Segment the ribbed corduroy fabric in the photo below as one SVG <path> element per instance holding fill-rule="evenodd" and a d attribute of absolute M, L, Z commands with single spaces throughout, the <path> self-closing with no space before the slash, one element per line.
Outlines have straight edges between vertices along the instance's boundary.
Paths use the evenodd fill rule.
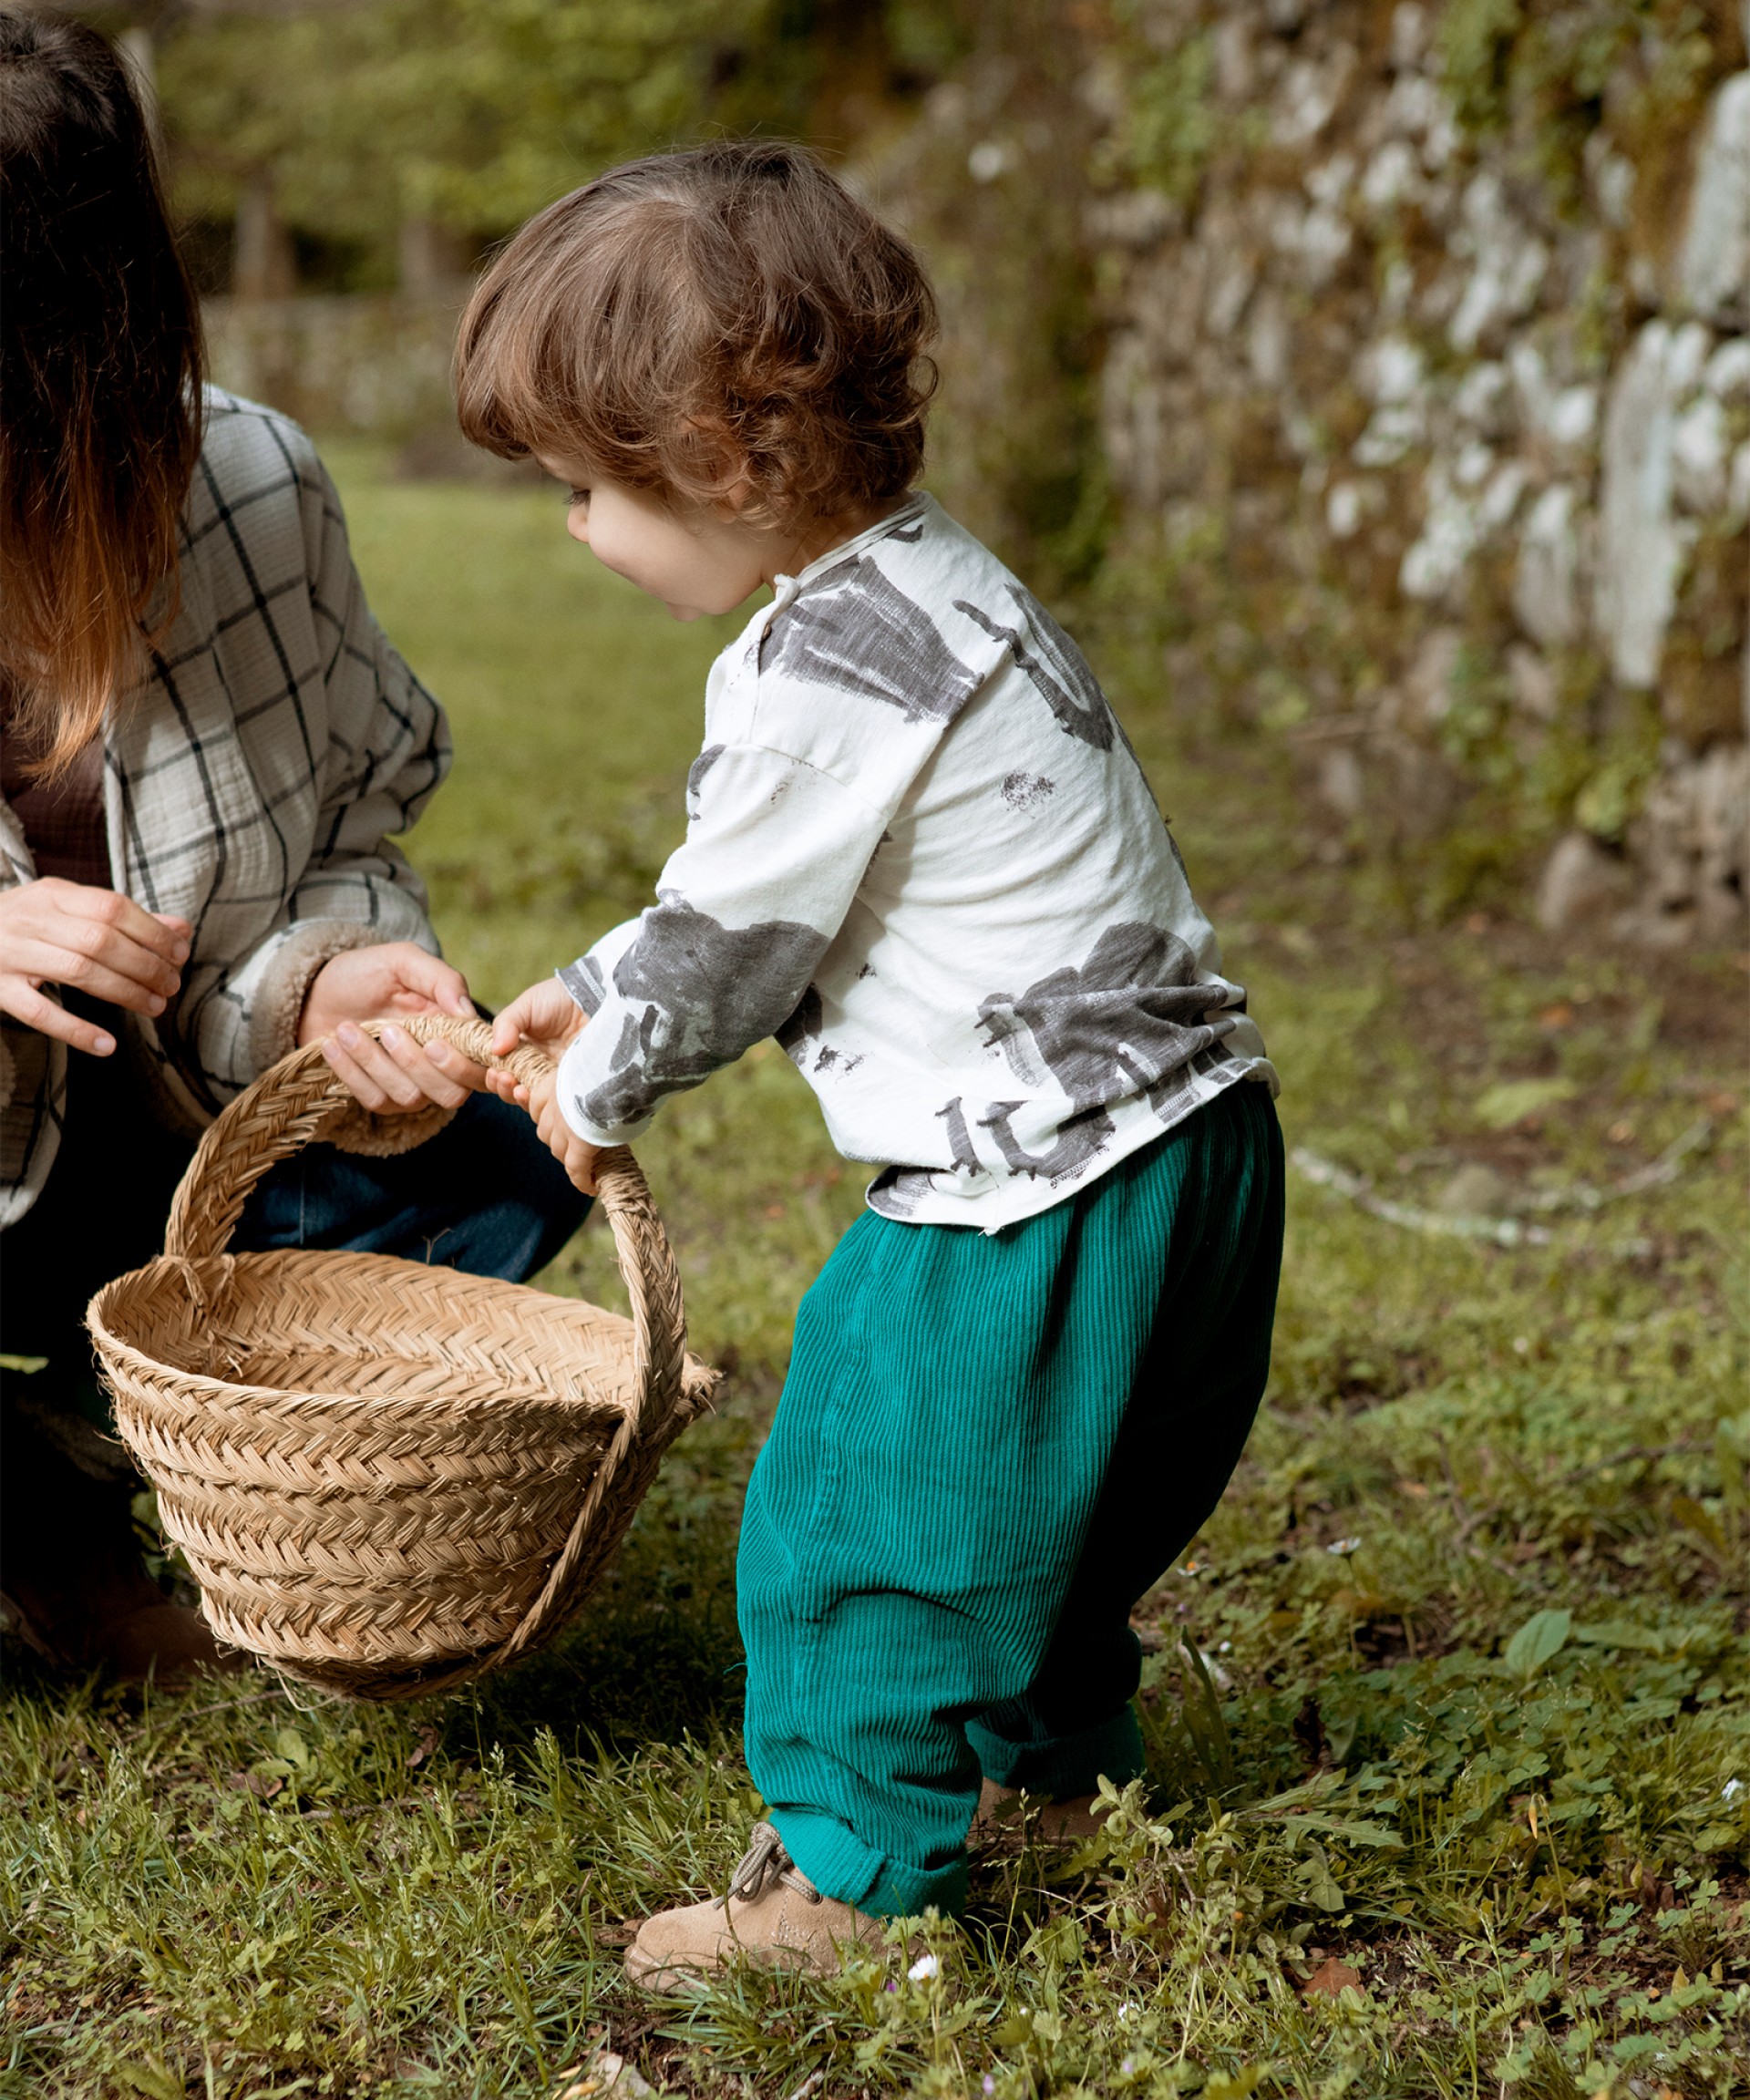
<path fill-rule="evenodd" d="M 738 1611 L 748 1658 L 746 1749 L 751 1773 L 797 1865 L 825 1893 L 879 1915 L 957 1910 L 965 1899 L 964 1844 L 983 1775 L 1046 1796 L 1066 1796 L 1141 1773 L 1142 1741 L 1132 1706 L 1141 1656 L 1127 1615 L 1213 1510 L 1239 1457 L 1266 1381 L 1282 1232 L 1282 1145 L 1267 1089 L 1242 1082 L 1057 1206 L 993 1233 L 863 1215 L 848 1231 L 799 1308 L 788 1381 L 748 1491 L 738 1561 Z"/>

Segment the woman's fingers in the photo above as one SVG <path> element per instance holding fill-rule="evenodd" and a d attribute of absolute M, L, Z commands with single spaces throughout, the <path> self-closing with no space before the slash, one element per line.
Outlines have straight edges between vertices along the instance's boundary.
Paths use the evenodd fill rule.
<path fill-rule="evenodd" d="M 396 943 L 393 950 L 394 963 L 403 994 L 410 993 L 427 1000 L 439 1011 L 471 1020 L 477 1016 L 463 974 L 452 965 L 411 943 Z"/>
<path fill-rule="evenodd" d="M 98 947 L 109 962 L 139 949 L 147 952 L 175 973 L 188 958 L 191 935 L 189 922 L 178 917 L 154 915 L 120 892 L 51 879 L 36 884 L 39 904 L 58 916 L 82 922 L 97 930 Z M 87 942 L 77 944 L 87 952 Z"/>
<path fill-rule="evenodd" d="M 458 1107 L 466 1100 L 474 1085 L 465 1075 L 478 1074 L 483 1078 L 483 1071 L 440 1041 L 423 1045 L 399 1027 L 392 1024 L 384 1027 L 379 1039 L 382 1047 L 426 1098 L 447 1107 Z"/>
<path fill-rule="evenodd" d="M 15 930 L 6 958 L 9 966 L 23 973 L 88 990 L 98 996 L 112 997 L 111 992 L 99 991 L 95 973 L 106 970 L 113 980 L 125 982 L 167 1000 L 180 986 L 180 970 L 155 950 L 141 944 L 106 921 L 88 914 L 51 910 L 34 914 Z"/>
<path fill-rule="evenodd" d="M 26 1026 L 88 1054 L 105 1057 L 116 1051 L 115 1038 L 99 1027 L 74 1014 L 46 995 L 28 978 L 10 973 L 0 973 L 0 1009 Z"/>
<path fill-rule="evenodd" d="M 423 1106 L 427 1097 L 420 1085 L 396 1064 L 392 1055 L 354 1023 L 346 1022 L 323 1041 L 323 1055 L 356 1098 L 374 1113 L 404 1113 Z"/>
<path fill-rule="evenodd" d="M 129 943 L 127 956 L 116 956 L 112 966 L 113 948 L 98 954 L 88 953 L 74 944 L 86 931 L 84 923 L 74 920 L 57 928 L 63 939 L 24 938 L 9 944 L 7 961 L 13 970 L 30 978 L 76 988 L 94 997 L 152 1017 L 162 1013 L 180 983 L 177 973 Z"/>
<path fill-rule="evenodd" d="M 463 1105 L 470 1092 L 489 1085 L 491 1075 L 441 1041 L 424 1045 L 396 1024 L 386 1024 L 375 1039 L 361 1026 L 346 1021 L 322 1042 L 324 1055 L 332 1068 L 365 1107 L 375 1113 L 392 1114 L 417 1110 L 430 1103 L 452 1109 Z"/>

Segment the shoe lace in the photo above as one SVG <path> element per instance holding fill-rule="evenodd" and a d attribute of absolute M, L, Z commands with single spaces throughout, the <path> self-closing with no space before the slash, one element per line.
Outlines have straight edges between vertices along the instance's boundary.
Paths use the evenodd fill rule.
<path fill-rule="evenodd" d="M 776 1829 L 767 1822 L 755 1825 L 748 1846 L 732 1877 L 726 1895 L 716 1899 L 717 1907 L 726 1909 L 731 1899 L 754 1901 L 774 1882 L 788 1887 L 814 1904 L 823 1900 L 819 1891 L 797 1867 Z"/>

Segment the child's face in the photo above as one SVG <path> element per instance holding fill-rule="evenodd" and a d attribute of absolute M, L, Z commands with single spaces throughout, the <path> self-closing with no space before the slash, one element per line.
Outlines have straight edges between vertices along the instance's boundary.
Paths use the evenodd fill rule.
<path fill-rule="evenodd" d="M 574 490 L 566 529 L 608 568 L 664 603 L 674 618 L 685 621 L 731 611 L 779 571 L 790 547 L 782 536 L 704 507 L 671 508 L 655 495 L 602 477 L 576 464 L 542 455 L 540 464 Z"/>

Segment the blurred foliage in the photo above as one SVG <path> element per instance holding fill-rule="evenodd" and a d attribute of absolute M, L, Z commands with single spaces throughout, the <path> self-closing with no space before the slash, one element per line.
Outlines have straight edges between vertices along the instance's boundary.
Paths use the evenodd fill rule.
<path fill-rule="evenodd" d="M 177 150 L 179 200 L 189 209 L 223 213 L 240 177 L 270 172 L 282 212 L 293 223 L 355 238 L 385 234 L 405 217 L 427 216 L 463 234 L 502 232 L 605 163 L 662 143 L 697 122 L 714 77 L 732 74 L 742 39 L 768 26 L 771 0 L 365 0 L 367 4 L 285 18 L 188 19 L 161 46 L 159 80 L 166 123 Z"/>
<path fill-rule="evenodd" d="M 1098 108 L 1073 90 L 1088 67 L 1085 26 L 1057 0 L 964 0 L 959 61 L 913 119 L 871 129 L 858 157 L 858 172 L 874 198 L 918 242 L 934 277 L 942 314 L 942 390 L 931 433 L 928 481 L 952 510 L 1046 594 L 1081 592 L 1099 568 L 1115 509 L 1100 442 L 1096 404 L 1104 332 L 1093 294 L 1094 264 L 1085 224 L 1103 118 Z"/>
<path fill-rule="evenodd" d="M 715 129 L 805 134 L 838 149 L 886 102 L 913 94 L 964 47 L 960 10 L 922 0 L 357 0 L 357 4 L 278 15 L 180 17 L 159 46 L 160 90 L 181 209 L 191 217 L 229 218 L 242 180 L 269 176 L 282 216 L 302 232 L 385 252 L 399 221 L 425 217 L 467 239 L 493 238 L 609 164 Z"/>
<path fill-rule="evenodd" d="M 1221 125 L 1214 105 L 1212 36 L 1205 27 L 1180 38 L 1151 41 L 1147 32 L 1152 15 L 1137 0 L 1118 0 L 1114 13 L 1120 34 L 1124 82 L 1108 138 L 1103 142 L 1096 172 L 1107 181 L 1129 180 L 1157 190 L 1183 208 L 1191 204 L 1199 178 L 1220 136 Z"/>
<path fill-rule="evenodd" d="M 1446 0 L 1437 21 L 1444 78 L 1460 124 L 1477 136 L 1511 130 L 1520 136 L 1559 208 L 1573 213 L 1584 205 L 1584 148 L 1605 116 L 1607 97 L 1615 96 L 1615 127 L 1631 138 L 1650 136 L 1694 117 L 1708 88 L 1744 57 L 1736 9 L 1725 0 L 1590 0 L 1584 6 L 1536 5 L 1534 0 Z"/>

